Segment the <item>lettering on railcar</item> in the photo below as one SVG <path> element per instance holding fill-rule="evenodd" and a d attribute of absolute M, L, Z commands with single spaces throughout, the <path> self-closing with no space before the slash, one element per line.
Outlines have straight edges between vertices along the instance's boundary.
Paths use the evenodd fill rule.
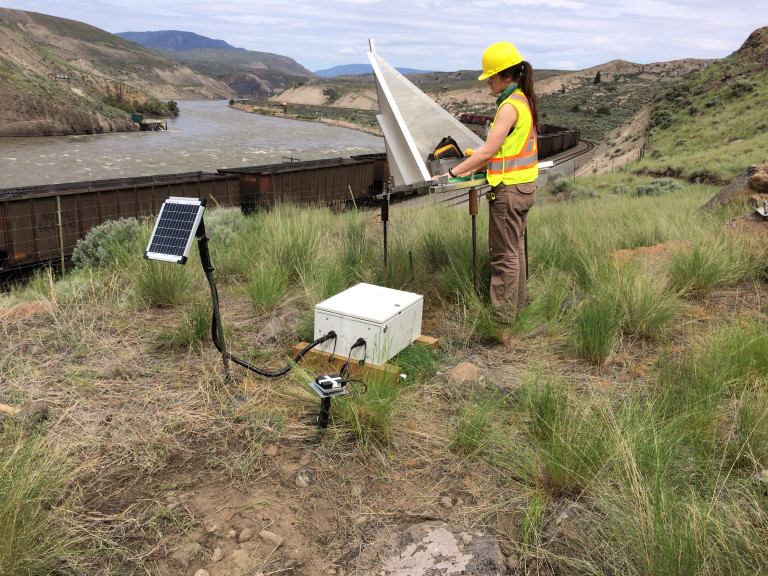
<path fill-rule="evenodd" d="M 38 232 L 44 232 L 57 230 L 59 225 L 59 216 L 57 212 L 53 211 L 39 214 L 37 228 Z M 77 221 L 74 210 L 65 210 L 61 212 L 62 228 L 65 229 L 72 228 L 77 229 Z"/>

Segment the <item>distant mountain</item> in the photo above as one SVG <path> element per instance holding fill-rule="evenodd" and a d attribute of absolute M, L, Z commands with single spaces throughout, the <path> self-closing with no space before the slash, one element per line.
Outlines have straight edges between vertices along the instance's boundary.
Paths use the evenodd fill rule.
<path fill-rule="evenodd" d="M 369 64 L 350 64 L 348 65 L 342 65 L 333 67 L 328 69 L 315 71 L 314 74 L 321 77 L 330 78 L 345 75 L 350 75 L 373 74 L 373 67 Z M 415 74 L 433 72 L 429 71 L 407 68 L 396 68 L 402 74 Z"/>
<path fill-rule="evenodd" d="M 128 32 L 117 33 L 117 35 L 127 40 L 132 41 L 152 49 L 168 50 L 178 52 L 201 49 L 244 50 L 243 48 L 236 48 L 222 40 L 212 39 L 190 32 L 170 30 L 162 31 Z"/>
<path fill-rule="evenodd" d="M 314 76 L 311 72 L 291 58 L 271 53 L 251 51 L 240 48 L 236 48 L 221 40 L 214 40 L 191 32 L 168 30 L 167 31 L 125 32 L 118 34 L 121 38 L 135 42 L 148 49 L 181 63 L 197 72 L 217 79 L 226 84 L 239 96 L 244 97 L 265 98 Z"/>

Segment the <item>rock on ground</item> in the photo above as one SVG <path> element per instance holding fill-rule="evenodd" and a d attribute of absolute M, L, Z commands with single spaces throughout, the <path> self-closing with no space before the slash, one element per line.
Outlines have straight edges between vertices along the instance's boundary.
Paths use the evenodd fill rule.
<path fill-rule="evenodd" d="M 764 194 L 768 193 L 768 164 L 764 165 L 751 165 L 731 182 L 720 190 L 717 194 L 704 205 L 703 210 L 714 209 L 735 201 L 749 201 L 750 197 L 756 194 Z"/>
<path fill-rule="evenodd" d="M 385 576 L 444 576 L 453 575 L 498 576 L 507 574 L 505 559 L 498 542 L 494 538 L 481 533 L 455 532 L 451 526 L 441 521 L 430 521 L 408 526 L 388 535 L 383 534 L 364 550 L 359 559 L 358 568 L 349 576 L 363 576 L 380 567 L 376 573 Z"/>

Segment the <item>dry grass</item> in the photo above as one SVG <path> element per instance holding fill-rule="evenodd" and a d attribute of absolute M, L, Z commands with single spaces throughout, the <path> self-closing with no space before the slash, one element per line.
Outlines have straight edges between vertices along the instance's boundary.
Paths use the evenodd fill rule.
<path fill-rule="evenodd" d="M 520 396 L 521 386 L 529 390 L 546 381 L 562 383 L 574 404 L 597 414 L 606 407 L 620 408 L 638 396 L 654 396 L 661 357 L 679 358 L 705 341 L 707 326 L 732 323 L 734 318 L 767 318 L 768 291 L 762 281 L 714 290 L 686 303 L 660 338 L 641 337 L 634 332 L 620 335 L 610 355 L 600 366 L 583 361 L 570 345 L 567 317 L 557 313 L 523 326 L 505 345 L 491 344 L 478 330 L 476 306 L 468 296 L 455 301 L 436 285 L 425 291 L 426 305 L 422 333 L 441 339 L 438 355 L 401 359 L 415 375 L 390 396 L 389 418 L 369 434 L 354 424 L 372 415 L 371 396 L 334 401 L 330 426 L 323 433 L 315 424 L 320 399 L 305 385 L 316 375 L 301 366 L 281 379 L 264 379 L 233 365 L 227 380 L 221 357 L 209 340 L 169 343 L 167 335 L 182 331 L 195 306 L 206 299 L 206 285 L 193 283 L 180 309 L 145 307 L 134 296 L 130 278 L 121 273 L 78 271 L 58 282 L 43 275 L 27 289 L 3 300 L 0 334 L 8 344 L 0 368 L 3 402 L 21 406 L 41 399 L 53 408 L 50 422 L 26 425 L 30 431 L 46 434 L 75 465 L 73 499 L 66 516 L 72 532 L 88 542 L 81 556 L 67 565 L 68 571 L 182 574 L 199 567 L 211 567 L 210 556 L 218 545 L 228 553 L 218 567 L 234 574 L 290 570 L 313 576 L 335 569 L 360 569 L 360 550 L 386 530 L 417 519 L 442 518 L 461 528 L 483 529 L 498 537 L 505 552 L 519 556 L 522 565 L 543 573 L 584 572 L 591 561 L 603 572 L 617 559 L 609 555 L 586 557 L 566 545 L 573 536 L 557 519 L 571 504 L 583 507 L 583 550 L 592 549 L 591 537 L 610 543 L 621 527 L 600 524 L 600 510 L 622 505 L 607 498 L 601 483 L 576 475 L 569 487 L 555 489 Z M 267 369 L 281 368 L 292 346 L 303 339 L 308 300 L 295 283 L 291 296 L 272 309 L 256 313 L 239 276 L 219 285 L 227 346 L 236 355 Z M 234 564 L 234 543 L 227 534 L 247 528 L 277 532 L 288 540 L 280 551 L 253 544 L 247 568 Z M 460 361 L 474 363 L 480 375 L 471 382 L 455 383 L 443 374 Z M 192 543 L 199 546 L 186 568 L 171 556 Z M 397 215 L 395 227 L 405 238 L 414 233 L 407 215 Z M 564 450 L 577 449 L 579 420 L 575 419 Z M 646 488 L 635 494 L 639 513 L 648 513 Z M 565 294 L 567 306 L 576 306 L 573 286 Z M 725 416 L 734 419 L 739 404 L 733 401 Z M 456 504 L 448 510 L 439 504 L 446 495 Z M 746 467 L 738 471 L 740 482 L 750 475 Z M 417 275 L 424 275 L 423 262 L 416 259 Z M 308 487 L 296 485 L 298 477 L 310 479 Z M 545 282 L 556 284 L 563 279 L 555 275 Z M 364 275 L 378 273 L 373 265 Z M 370 222 L 370 235 L 379 230 Z"/>

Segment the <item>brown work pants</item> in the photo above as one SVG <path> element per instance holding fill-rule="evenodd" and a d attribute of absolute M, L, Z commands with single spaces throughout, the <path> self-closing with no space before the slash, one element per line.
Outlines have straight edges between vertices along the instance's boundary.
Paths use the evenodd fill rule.
<path fill-rule="evenodd" d="M 490 295 L 494 310 L 495 317 L 502 322 L 512 322 L 517 312 L 525 306 L 526 260 L 524 242 L 528 212 L 535 202 L 536 196 L 536 186 L 535 182 L 521 184 L 499 185 L 493 188 L 496 198 L 489 203 L 489 247 L 491 270 Z"/>

